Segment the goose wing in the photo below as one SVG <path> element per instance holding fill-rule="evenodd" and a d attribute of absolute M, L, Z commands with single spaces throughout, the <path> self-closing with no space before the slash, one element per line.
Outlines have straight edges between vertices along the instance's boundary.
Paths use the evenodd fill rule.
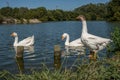
<path fill-rule="evenodd" d="M 110 41 L 111 43 L 111 40 L 109 39 L 96 36 L 95 36 L 91 34 L 87 34 L 86 36 L 87 37 L 83 39 L 83 41 L 87 47 L 93 50 L 100 50 L 104 48 Z"/>
<path fill-rule="evenodd" d="M 81 43 L 81 38 L 79 38 L 71 42 L 70 43 L 71 46 L 83 46 L 82 41 Z"/>
<path fill-rule="evenodd" d="M 112 41 L 112 40 L 105 38 L 104 38 L 90 34 L 88 34 L 87 40 L 92 42 L 96 44 L 108 43 Z"/>
<path fill-rule="evenodd" d="M 26 46 L 35 44 L 34 43 L 34 35 L 30 37 L 28 37 L 19 42 L 19 45 L 25 45 Z"/>

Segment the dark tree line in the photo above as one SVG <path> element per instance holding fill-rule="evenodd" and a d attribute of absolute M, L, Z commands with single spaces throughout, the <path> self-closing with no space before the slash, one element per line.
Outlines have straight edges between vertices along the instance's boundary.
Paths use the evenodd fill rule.
<path fill-rule="evenodd" d="M 96 4 L 90 4 L 84 5 L 75 9 L 74 11 L 80 14 L 84 14 L 87 18 L 89 20 L 100 20 L 115 21 L 120 21 L 120 0 L 111 0 L 107 3 L 103 4 L 102 3 Z"/>
<path fill-rule="evenodd" d="M 32 19 L 36 18 L 40 20 L 41 21 L 60 21 L 73 20 L 74 18 L 74 12 L 72 11 L 64 11 L 59 9 L 53 10 L 48 10 L 44 7 L 40 7 L 35 9 L 29 9 L 25 7 L 18 8 L 4 7 L 0 9 L 0 21 L 2 21 L 2 18 L 7 18 L 5 17 L 10 18 L 21 19 L 25 18 L 26 19 Z"/>
<path fill-rule="evenodd" d="M 48 10 L 44 7 L 40 7 L 33 9 L 29 9 L 25 7 L 15 8 L 8 7 L 4 7 L 0 9 L 0 21 L 1 23 L 4 18 L 11 18 L 20 19 L 18 20 L 23 19 L 32 19 L 36 18 L 40 20 L 41 21 L 62 21 L 75 20 L 75 17 L 79 15 L 80 14 L 84 14 L 86 16 L 87 20 L 101 20 L 116 21 L 120 21 L 120 0 L 110 0 L 110 2 L 103 4 L 104 3 L 95 4 L 89 3 L 91 4 L 84 5 L 80 7 L 76 8 L 72 11 L 64 11 L 60 9 L 50 10 Z"/>
<path fill-rule="evenodd" d="M 84 5 L 75 9 L 74 12 L 75 12 L 79 14 L 84 14 L 88 20 L 105 20 L 105 19 L 107 12 L 106 4 L 98 3 L 100 4 L 95 4 L 89 3 L 91 4 Z"/>
<path fill-rule="evenodd" d="M 106 16 L 108 21 L 120 21 L 120 0 L 110 0 L 110 1 L 107 5 L 107 14 L 108 12 L 107 16 Z"/>

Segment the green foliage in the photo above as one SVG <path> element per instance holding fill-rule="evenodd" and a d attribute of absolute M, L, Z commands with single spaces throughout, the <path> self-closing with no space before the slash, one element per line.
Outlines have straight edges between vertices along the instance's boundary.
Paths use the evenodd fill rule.
<path fill-rule="evenodd" d="M 0 23 L 4 22 L 3 21 L 3 17 L 0 13 Z"/>
<path fill-rule="evenodd" d="M 13 16 L 13 12 L 12 8 L 8 7 L 3 7 L 2 9 L 1 7 L 0 14 L 6 17 L 8 17 Z"/>
<path fill-rule="evenodd" d="M 120 21 L 120 0 L 112 0 L 108 3 L 107 8 L 107 20 L 110 21 Z"/>
<path fill-rule="evenodd" d="M 89 5 L 82 6 L 78 8 L 77 8 L 73 11 L 64 11 L 60 9 L 52 10 L 48 10 L 44 7 L 39 7 L 35 9 L 29 9 L 24 7 L 16 8 L 4 7 L 0 9 L 1 16 L 2 15 L 6 17 L 12 17 L 17 19 L 26 18 L 24 19 L 29 19 L 36 18 L 42 21 L 62 21 L 71 20 L 75 20 L 75 17 L 79 15 L 80 14 L 86 14 L 89 20 L 103 20 L 105 15 L 103 14 L 107 13 L 105 11 L 105 5 L 103 4 L 87 4 Z M 100 11 L 103 13 L 98 12 Z M 7 14 L 4 14 L 5 13 Z"/>
<path fill-rule="evenodd" d="M 84 14 L 87 18 L 89 20 L 105 20 L 106 13 L 107 9 L 106 11 L 106 5 L 101 3 L 97 4 L 95 4 L 89 3 L 91 4 L 84 5 L 75 9 L 74 11 L 79 14 Z"/>
<path fill-rule="evenodd" d="M 0 9 L 0 14 L 5 17 L 9 17 L 7 18 L 11 17 L 16 19 L 20 19 L 18 20 L 23 19 L 34 19 L 35 18 L 40 20 L 41 21 L 56 21 L 71 20 L 75 20 L 75 17 L 77 16 L 74 15 L 75 13 L 71 11 L 64 11 L 60 9 L 52 10 L 48 10 L 44 7 L 39 7 L 35 9 L 29 9 L 24 7 L 16 8 L 4 7 Z M 4 14 L 5 13 L 7 14 Z"/>
<path fill-rule="evenodd" d="M 79 14 L 84 15 L 86 16 L 87 20 L 105 20 L 107 19 L 109 21 L 120 21 L 120 0 L 110 0 L 109 2 L 105 4 L 101 3 L 95 4 L 89 3 L 91 4 L 84 5 L 74 9 L 73 11 L 64 11 L 60 9 L 50 10 L 48 10 L 44 7 L 40 7 L 33 9 L 29 9 L 25 7 L 15 8 L 8 7 L 4 7 L 0 9 L 0 14 L 5 17 L 7 18 L 11 17 L 17 19 L 32 19 L 36 18 L 42 21 L 62 21 L 71 20 L 75 20 L 75 17 L 79 15 Z"/>
<path fill-rule="evenodd" d="M 111 33 L 111 37 L 113 41 L 113 42 L 111 50 L 115 52 L 118 51 L 120 51 L 120 28 L 119 27 L 115 27 L 114 31 Z"/>
<path fill-rule="evenodd" d="M 1 71 L 0 74 L 0 79 L 5 80 L 119 80 L 120 78 L 120 59 L 119 61 L 115 61 L 111 59 L 105 59 L 101 61 L 92 62 L 87 64 L 85 63 L 79 64 L 81 65 L 76 65 L 76 69 L 75 70 L 69 69 L 68 69 L 52 70 L 48 69 L 44 64 L 42 70 L 32 71 L 32 73 L 30 74 L 12 74 L 7 71 Z"/>

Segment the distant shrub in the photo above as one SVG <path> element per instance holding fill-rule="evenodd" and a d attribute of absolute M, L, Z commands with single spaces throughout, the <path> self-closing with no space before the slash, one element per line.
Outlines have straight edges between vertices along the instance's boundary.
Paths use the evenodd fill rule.
<path fill-rule="evenodd" d="M 0 23 L 4 22 L 3 21 L 3 17 L 0 13 Z"/>

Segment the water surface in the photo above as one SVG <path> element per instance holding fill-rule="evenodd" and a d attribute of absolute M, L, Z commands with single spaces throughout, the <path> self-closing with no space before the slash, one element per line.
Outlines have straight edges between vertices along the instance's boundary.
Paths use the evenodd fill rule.
<path fill-rule="evenodd" d="M 75 39 L 80 38 L 81 34 L 82 25 L 81 22 L 77 21 L 67 21 L 63 22 L 51 22 L 36 24 L 6 24 L 0 25 L 0 70 L 7 70 L 13 73 L 15 73 L 19 71 L 17 61 L 15 57 L 15 51 L 13 47 L 14 38 L 9 35 L 13 32 L 17 32 L 18 33 L 19 41 L 29 36 L 35 35 L 35 45 L 30 49 L 34 51 L 32 52 L 25 51 L 23 55 L 23 64 L 24 68 L 26 71 L 30 69 L 40 69 L 43 62 L 44 63 L 47 65 L 47 66 L 52 68 L 53 67 L 54 59 L 54 45 L 59 45 L 61 46 L 61 50 L 64 51 L 64 41 L 61 40 L 61 35 L 64 33 L 68 33 L 70 36 L 70 41 L 74 40 Z M 110 23 L 103 21 L 89 21 L 87 22 L 88 26 L 88 32 L 95 35 L 108 38 L 110 37 L 111 29 L 111 28 L 115 26 L 119 26 L 120 24 L 120 23 Z M 68 57 L 68 64 L 71 63 L 70 66 L 78 56 L 73 56 L 75 55 Z M 105 54 L 100 54 L 103 55 Z"/>

